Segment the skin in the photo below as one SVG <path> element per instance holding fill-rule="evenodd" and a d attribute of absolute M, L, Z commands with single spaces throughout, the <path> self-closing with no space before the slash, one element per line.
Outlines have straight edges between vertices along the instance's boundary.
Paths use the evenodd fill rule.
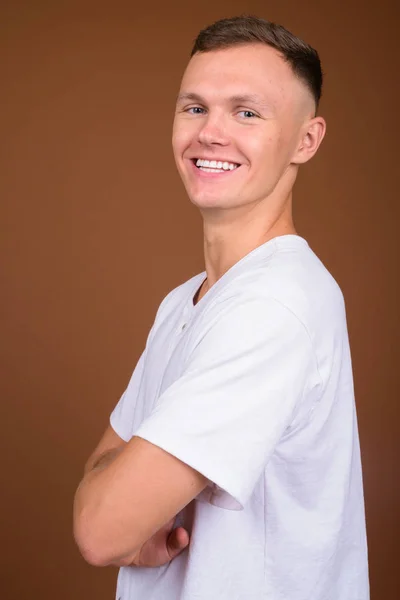
<path fill-rule="evenodd" d="M 255 248 L 276 236 L 296 233 L 292 218 L 292 192 L 299 166 L 314 156 L 325 134 L 325 121 L 315 114 L 315 104 L 309 90 L 292 72 L 290 67 L 274 49 L 259 43 L 196 55 L 191 59 L 182 79 L 173 126 L 173 150 L 177 167 L 191 201 L 201 212 L 204 225 L 204 252 L 207 277 L 201 288 L 197 301 L 235 263 Z M 74 536 L 82 554 L 89 563 L 98 566 L 159 566 L 171 560 L 189 544 L 189 534 L 182 527 L 174 528 L 174 517 L 206 487 L 207 481 L 203 475 L 156 446 L 136 436 L 126 443 L 109 426 L 86 464 L 83 478 L 75 494 L 74 509 Z M 238 163 L 240 167 L 232 172 L 209 175 L 194 167 L 193 160 L 198 157 Z"/>
<path fill-rule="evenodd" d="M 185 549 L 189 543 L 189 533 L 182 527 L 173 528 L 175 519 L 171 518 L 152 536 L 135 551 L 120 557 L 113 557 L 108 561 L 101 562 L 96 555 L 87 553 L 85 545 L 80 547 L 82 553 L 89 563 L 98 566 L 110 565 L 119 567 L 124 566 L 157 567 L 168 563 Z M 124 449 L 128 444 L 115 433 L 112 427 L 108 426 L 94 451 L 85 464 L 83 483 L 89 474 L 106 468 Z M 78 493 L 75 500 L 74 512 L 77 512 Z M 146 445 L 146 440 L 139 440 Z M 75 519 L 75 536 L 77 524 Z"/>

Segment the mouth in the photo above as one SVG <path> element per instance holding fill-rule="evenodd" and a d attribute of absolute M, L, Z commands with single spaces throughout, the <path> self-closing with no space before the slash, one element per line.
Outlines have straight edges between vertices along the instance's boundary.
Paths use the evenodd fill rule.
<path fill-rule="evenodd" d="M 232 162 L 224 160 L 217 160 L 213 159 L 211 160 L 199 158 L 192 158 L 191 161 L 195 168 L 203 173 L 226 174 L 236 170 L 241 166 L 239 163 Z"/>

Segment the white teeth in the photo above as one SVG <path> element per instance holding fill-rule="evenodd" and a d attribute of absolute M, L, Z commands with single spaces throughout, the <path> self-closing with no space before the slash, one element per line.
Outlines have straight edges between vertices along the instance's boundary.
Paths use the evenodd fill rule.
<path fill-rule="evenodd" d="M 221 172 L 230 170 L 231 171 L 235 169 L 239 166 L 238 164 L 225 161 L 225 162 L 212 160 L 210 161 L 206 159 L 197 159 L 196 166 L 200 168 L 204 167 L 207 171 L 211 169 L 217 169 L 217 171 L 211 171 L 214 172 Z"/>

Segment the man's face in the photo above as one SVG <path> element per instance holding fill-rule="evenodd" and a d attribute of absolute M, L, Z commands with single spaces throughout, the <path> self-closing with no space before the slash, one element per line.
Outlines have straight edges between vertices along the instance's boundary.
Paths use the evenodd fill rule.
<path fill-rule="evenodd" d="M 306 117 L 311 117 L 314 109 L 312 98 L 305 85 L 294 76 L 290 67 L 274 49 L 262 44 L 253 44 L 194 55 L 190 61 L 183 78 L 177 103 L 173 132 L 173 148 L 176 164 L 191 201 L 201 209 L 232 208 L 262 201 L 268 197 L 287 170 L 297 149 Z"/>

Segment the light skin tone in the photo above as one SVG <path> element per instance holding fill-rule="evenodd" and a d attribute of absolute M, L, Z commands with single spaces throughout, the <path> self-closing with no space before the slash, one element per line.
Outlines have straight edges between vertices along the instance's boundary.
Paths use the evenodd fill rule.
<path fill-rule="evenodd" d="M 207 277 L 200 290 L 198 301 L 230 267 L 258 246 L 277 236 L 296 233 L 292 218 L 292 190 L 299 166 L 313 157 L 325 135 L 325 121 L 315 115 L 315 103 L 306 86 L 293 73 L 290 67 L 274 49 L 259 43 L 194 55 L 183 76 L 176 108 L 173 132 L 173 149 L 176 163 L 191 202 L 201 211 L 204 225 L 204 252 Z M 143 439 L 134 436 L 127 444 L 109 426 L 86 465 L 84 476 L 75 495 L 74 510 L 74 536 L 83 555 L 93 565 L 142 566 L 155 567 L 169 562 L 189 544 L 189 533 L 182 528 L 173 528 L 174 517 L 205 488 L 208 482 L 203 475 L 171 455 Z M 237 169 L 221 173 L 207 173 L 197 168 L 193 162 L 199 158 L 239 164 Z"/>
<path fill-rule="evenodd" d="M 123 557 L 118 557 L 107 563 L 114 566 L 132 566 L 153 567 L 160 566 L 169 562 L 179 554 L 189 544 L 189 536 L 187 531 L 181 527 L 174 527 L 174 517 L 166 523 L 135 552 L 129 554 Z M 84 476 L 97 471 L 97 472 L 107 467 L 126 447 L 127 443 L 118 436 L 109 425 L 95 450 L 86 463 L 84 470 Z"/>

